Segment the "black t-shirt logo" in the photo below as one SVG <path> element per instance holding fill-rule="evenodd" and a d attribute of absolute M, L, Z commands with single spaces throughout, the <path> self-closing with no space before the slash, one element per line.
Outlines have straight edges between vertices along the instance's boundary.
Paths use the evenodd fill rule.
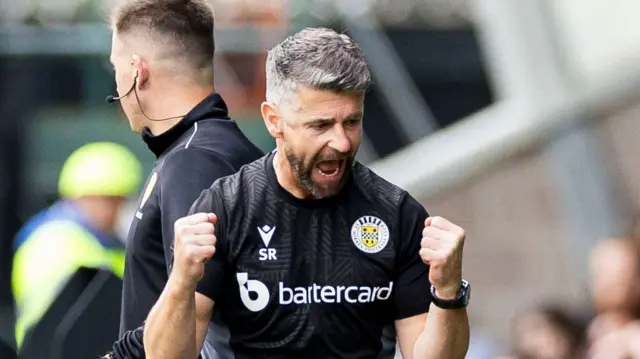
<path fill-rule="evenodd" d="M 266 248 L 261 248 L 259 251 L 259 261 L 272 261 L 277 260 L 277 253 L 275 248 L 268 248 L 274 233 L 276 229 L 276 226 L 270 227 L 272 226 L 265 225 L 262 227 L 257 227 L 260 236 Z"/>

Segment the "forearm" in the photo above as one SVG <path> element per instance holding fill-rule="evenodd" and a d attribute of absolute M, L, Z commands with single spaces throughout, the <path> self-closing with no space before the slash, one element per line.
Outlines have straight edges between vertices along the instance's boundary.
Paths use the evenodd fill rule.
<path fill-rule="evenodd" d="M 187 288 L 174 278 L 170 277 L 164 290 L 148 316 L 144 331 L 144 346 L 147 357 L 155 359 L 194 359 L 198 357 L 198 350 L 196 342 L 195 288 Z"/>
<path fill-rule="evenodd" d="M 424 329 L 415 343 L 413 351 L 413 359 L 463 359 L 466 355 L 469 344 L 469 323 L 466 309 L 447 310 L 441 309 L 432 304 L 430 308 L 426 323 Z"/>

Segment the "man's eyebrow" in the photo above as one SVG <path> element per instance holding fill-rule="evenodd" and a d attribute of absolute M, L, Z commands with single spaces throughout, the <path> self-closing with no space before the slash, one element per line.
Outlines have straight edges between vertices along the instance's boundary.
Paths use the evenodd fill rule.
<path fill-rule="evenodd" d="M 361 119 L 363 116 L 363 114 L 360 110 L 349 115 L 346 119 Z"/>
<path fill-rule="evenodd" d="M 312 119 L 307 121 L 302 124 L 306 127 L 309 127 L 321 125 L 326 124 L 332 124 L 337 122 L 338 121 L 334 118 L 314 118 Z M 344 119 L 347 120 L 359 120 L 363 117 L 363 113 L 361 111 L 357 111 L 357 112 L 352 113 Z"/>
<path fill-rule="evenodd" d="M 303 124 L 306 126 L 311 126 L 325 124 L 335 123 L 337 121 L 333 118 L 314 118 L 314 119 L 307 121 Z"/>

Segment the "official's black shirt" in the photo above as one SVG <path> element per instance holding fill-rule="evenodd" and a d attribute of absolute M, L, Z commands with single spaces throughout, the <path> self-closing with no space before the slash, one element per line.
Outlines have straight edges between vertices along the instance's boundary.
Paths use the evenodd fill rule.
<path fill-rule="evenodd" d="M 141 137 L 158 159 L 145 185 L 138 204 L 137 210 L 130 227 L 127 245 L 123 288 L 121 322 L 121 335 L 125 337 L 114 346 L 114 351 L 124 358 L 141 357 L 141 330 L 135 333 L 125 332 L 140 327 L 163 290 L 168 277 L 168 267 L 172 258 L 171 246 L 174 235 L 173 230 L 176 219 L 187 215 L 190 207 L 203 190 L 209 188 L 216 179 L 236 172 L 240 167 L 262 157 L 263 153 L 245 137 L 235 122 L 228 117 L 228 108 L 219 94 L 211 94 L 186 115 L 178 124 L 162 134 L 155 136 L 145 129 Z"/>
<path fill-rule="evenodd" d="M 431 301 L 429 291 L 428 266 L 422 263 L 419 252 L 424 222 L 428 215 L 425 209 L 405 191 L 384 180 L 359 163 L 354 164 L 352 174 L 344 189 L 336 196 L 320 200 L 301 200 L 293 196 L 279 185 L 273 169 L 273 152 L 245 167 L 234 175 L 218 180 L 197 199 L 189 213 L 212 212 L 218 215 L 216 254 L 207 264 L 204 277 L 196 290 L 215 301 L 216 311 L 230 332 L 229 343 L 235 359 L 254 358 L 376 358 L 382 347 L 382 329 L 397 320 L 427 312 Z"/>

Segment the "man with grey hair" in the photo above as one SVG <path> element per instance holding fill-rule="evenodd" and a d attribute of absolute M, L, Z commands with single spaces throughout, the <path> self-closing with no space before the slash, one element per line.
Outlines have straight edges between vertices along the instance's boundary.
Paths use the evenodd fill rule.
<path fill-rule="evenodd" d="M 406 192 L 381 178 L 354 159 L 362 138 L 363 98 L 372 80 L 361 50 L 349 37 L 327 29 L 306 29 L 290 37 L 270 51 L 267 61 L 267 98 L 261 109 L 268 131 L 276 140 L 277 150 L 242 168 L 238 173 L 218 180 L 199 196 L 188 215 L 175 223 L 174 268 L 164 291 L 150 313 L 144 329 L 144 346 L 148 357 L 156 359 L 196 359 L 203 343 L 214 309 L 228 330 L 232 358 L 375 358 L 381 353 L 383 329 L 394 323 L 401 351 L 405 359 L 464 358 L 469 344 L 469 327 L 466 311 L 471 287 L 461 276 L 464 230 L 442 217 L 430 217 L 424 208 Z"/>

